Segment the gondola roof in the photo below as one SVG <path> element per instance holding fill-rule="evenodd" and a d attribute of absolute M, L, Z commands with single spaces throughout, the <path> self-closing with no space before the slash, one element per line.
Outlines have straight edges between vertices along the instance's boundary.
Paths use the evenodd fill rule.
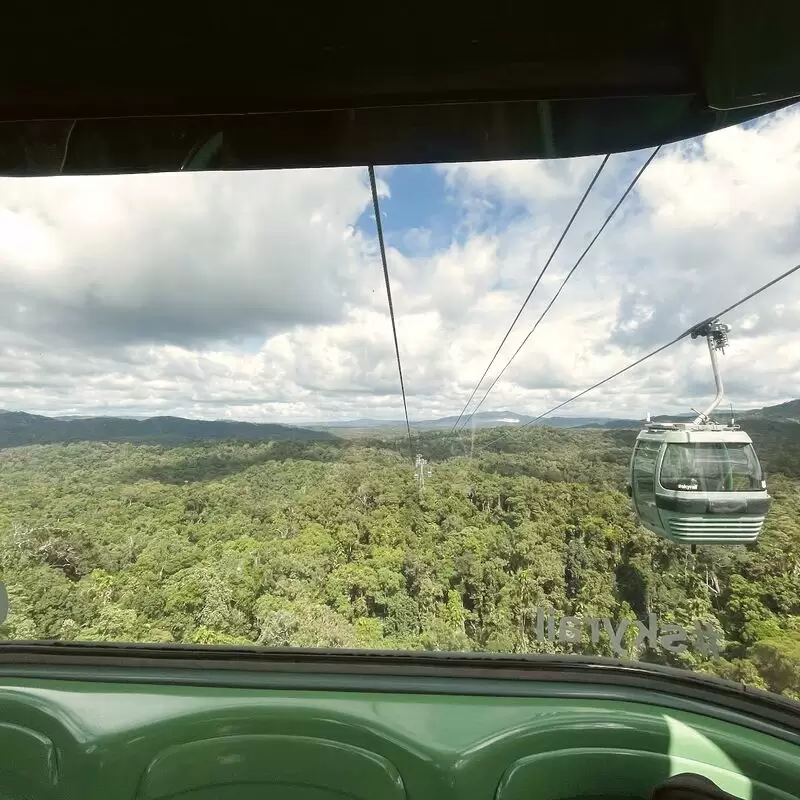
<path fill-rule="evenodd" d="M 719 426 L 715 428 L 699 429 L 686 428 L 682 429 L 670 429 L 662 428 L 642 430 L 637 438 L 642 439 L 650 439 L 672 443 L 734 443 L 738 442 L 751 443 L 751 438 L 745 431 L 728 427 Z"/>

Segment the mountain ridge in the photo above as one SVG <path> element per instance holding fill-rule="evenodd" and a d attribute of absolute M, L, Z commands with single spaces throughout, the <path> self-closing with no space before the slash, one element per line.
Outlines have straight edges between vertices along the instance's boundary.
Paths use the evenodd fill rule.
<path fill-rule="evenodd" d="M 138 443 L 179 444 L 200 441 L 234 439 L 250 441 L 277 440 L 332 440 L 336 438 L 332 433 L 276 423 L 257 423 L 223 420 L 195 420 L 169 415 L 138 419 L 108 416 L 78 417 L 67 419 L 16 411 L 0 410 L 0 448 L 29 445 L 84 441 L 126 441 Z"/>
<path fill-rule="evenodd" d="M 140 418 L 95 415 L 52 416 L 0 409 L 0 448 L 37 444 L 84 441 L 126 441 L 139 443 L 176 444 L 229 439 L 250 441 L 277 440 L 329 440 L 368 433 L 399 431 L 405 428 L 405 420 L 362 419 L 312 423 L 302 425 L 270 422 L 251 422 L 225 419 L 197 420 L 171 415 Z M 533 425 L 560 428 L 584 428 L 606 430 L 638 429 L 644 425 L 645 419 L 619 418 L 603 415 L 572 417 L 549 417 L 539 420 L 532 416 L 506 410 L 476 413 L 465 427 L 468 432 L 474 423 L 476 429 Z M 800 423 L 800 398 L 772 406 L 735 412 L 734 417 L 743 420 L 763 420 L 769 422 Z M 412 426 L 418 430 L 445 431 L 452 429 L 459 417 L 446 416 L 434 419 L 412 421 Z M 653 421 L 692 419 L 693 414 L 652 416 Z"/>

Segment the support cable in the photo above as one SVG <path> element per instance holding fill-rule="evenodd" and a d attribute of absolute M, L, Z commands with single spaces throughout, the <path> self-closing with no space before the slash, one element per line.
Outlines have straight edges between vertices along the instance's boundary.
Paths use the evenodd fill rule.
<path fill-rule="evenodd" d="M 462 427 L 465 426 L 482 405 L 505 371 L 514 360 L 547 314 L 576 270 L 614 216 L 619 208 L 632 190 L 642 175 L 661 149 L 660 144 L 649 157 L 634 177 L 623 194 L 607 216 L 600 228 L 584 250 L 562 282 L 555 295 L 539 317 L 534 325 L 511 357 L 492 382 L 479 402 L 472 411 Z"/>
<path fill-rule="evenodd" d="M 604 158 L 580 200 L 545 264 L 499 345 L 496 351 L 476 385 L 451 430 L 455 430 L 497 357 L 532 296 L 570 229 L 579 212 L 609 159 L 611 154 L 607 154 Z"/>
<path fill-rule="evenodd" d="M 405 417 L 409 446 L 409 451 L 412 458 L 414 449 L 413 445 L 407 406 L 406 394 L 398 341 L 388 268 L 383 233 L 378 196 L 377 192 L 374 166 L 370 165 L 368 169 L 379 244 L 380 253 L 384 277 L 393 336 Z"/>
<path fill-rule="evenodd" d="M 600 387 L 691 335 L 699 328 L 722 317 L 764 291 L 800 270 L 800 263 L 793 267 L 724 309 L 694 325 L 670 341 L 654 350 L 604 379 L 596 383 L 527 422 L 515 430 L 519 430 L 529 426 L 594 390 Z M 484 444 L 485 448 L 506 438 L 508 434 L 504 434 Z"/>

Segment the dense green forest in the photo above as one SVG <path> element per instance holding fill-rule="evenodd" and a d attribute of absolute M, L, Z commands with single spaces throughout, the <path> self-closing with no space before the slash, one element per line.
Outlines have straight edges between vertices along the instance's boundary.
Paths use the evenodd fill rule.
<path fill-rule="evenodd" d="M 566 645 L 536 638 L 536 609 L 553 607 L 557 614 L 643 620 L 649 612 L 688 628 L 699 618 L 723 633 L 718 657 L 693 647 L 676 654 L 636 644 L 635 636 L 626 636 L 627 657 L 703 671 L 800 698 L 800 424 L 756 419 L 744 425 L 756 442 L 776 501 L 760 540 L 749 547 L 700 547 L 695 555 L 638 527 L 623 487 L 635 431 L 532 428 L 510 432 L 498 443 L 496 430 L 478 430 L 474 441 L 444 432 L 424 432 L 414 446 L 429 460 L 430 474 L 422 490 L 415 479 L 412 455 L 402 438 L 242 441 L 213 441 L 178 445 L 131 442 L 67 442 L 0 449 L 0 578 L 8 588 L 11 614 L 0 628 L 1 638 L 210 643 L 514 652 L 573 652 L 613 656 L 607 635 Z"/>

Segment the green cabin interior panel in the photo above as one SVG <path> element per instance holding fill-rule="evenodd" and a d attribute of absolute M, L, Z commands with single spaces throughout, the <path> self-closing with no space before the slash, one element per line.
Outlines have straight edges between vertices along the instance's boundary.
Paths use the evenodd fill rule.
<path fill-rule="evenodd" d="M 568 696 L 500 697 L 448 694 L 300 690 L 247 687 L 182 686 L 15 677 L 0 679 L 0 799 L 35 800 L 55 798 L 165 800 L 252 800 L 263 798 L 294 800 L 434 800 L 576 800 L 580 798 L 644 798 L 670 775 L 689 772 L 701 773 L 741 800 L 792 800 L 800 786 L 800 748 L 797 734 L 774 735 L 738 722 L 664 705 L 661 698 L 640 693 L 614 700 L 595 699 L 573 687 Z"/>

